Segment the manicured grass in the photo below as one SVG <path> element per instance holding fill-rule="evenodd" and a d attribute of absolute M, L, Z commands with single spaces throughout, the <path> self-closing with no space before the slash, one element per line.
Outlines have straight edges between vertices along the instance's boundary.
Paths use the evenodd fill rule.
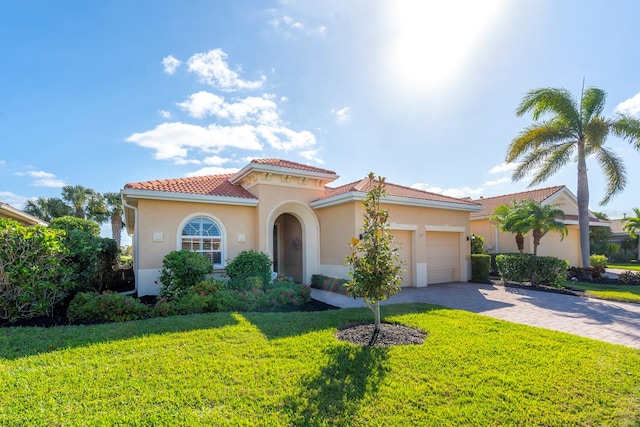
<path fill-rule="evenodd" d="M 566 288 L 576 290 L 583 291 L 589 295 L 599 298 L 608 300 L 625 302 L 640 303 L 640 286 L 638 285 L 601 284 L 597 283 L 581 282 L 575 282 L 567 281 Z"/>
<path fill-rule="evenodd" d="M 470 313 L 422 304 L 384 306 L 385 320 L 420 328 L 430 334 L 423 345 L 382 348 L 358 347 L 335 339 L 336 328 L 348 322 L 371 320 L 368 308 L 308 313 L 220 313 L 162 318 L 114 324 L 49 328 L 10 328 L 0 330 L 0 426 L 43 425 L 174 425 L 349 426 L 482 425 L 636 425 L 640 419 L 640 351 L 629 348 L 552 331 L 518 325 Z"/>
<path fill-rule="evenodd" d="M 608 263 L 607 268 L 617 269 L 621 269 L 633 271 L 640 271 L 640 264 L 636 263 L 625 263 L 623 264 L 609 264 Z"/>

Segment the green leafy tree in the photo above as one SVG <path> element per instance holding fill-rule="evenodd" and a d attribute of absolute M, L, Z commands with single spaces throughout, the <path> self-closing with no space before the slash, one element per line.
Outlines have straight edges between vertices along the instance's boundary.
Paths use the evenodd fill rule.
<path fill-rule="evenodd" d="M 524 129 L 509 145 L 506 157 L 507 162 L 519 161 L 519 166 L 513 171 L 512 180 L 517 182 L 532 173 L 534 174 L 529 186 L 535 186 L 545 181 L 568 163 L 576 161 L 578 174 L 577 185 L 578 219 L 579 224 L 581 255 L 583 267 L 590 267 L 589 216 L 589 194 L 586 159 L 592 155 L 602 168 L 607 182 L 607 190 L 600 204 L 605 204 L 615 195 L 624 189 L 626 184 L 625 168 L 621 158 L 605 146 L 606 137 L 611 134 L 629 141 L 640 150 L 640 120 L 631 116 L 620 114 L 611 119 L 602 116 L 607 93 L 597 87 L 584 90 L 578 103 L 568 90 L 561 88 L 539 88 L 527 93 L 516 110 L 518 117 L 531 112 L 534 123 Z M 545 115 L 551 116 L 546 120 L 540 120 Z"/>
<path fill-rule="evenodd" d="M 630 237 L 638 240 L 638 256 L 637 258 L 640 262 L 640 237 L 639 239 L 640 231 L 640 208 L 634 208 L 635 217 L 627 217 L 624 223 L 623 230 L 629 233 Z"/>
<path fill-rule="evenodd" d="M 611 230 L 610 227 L 596 226 L 592 226 L 590 229 L 590 247 L 591 255 L 605 253 L 609 253 L 608 241 L 611 234 Z M 610 221 L 607 215 L 600 212 L 592 212 L 595 217 L 601 220 L 606 221 Z"/>
<path fill-rule="evenodd" d="M 384 177 L 375 178 L 374 173 L 368 174 L 370 190 L 362 203 L 365 209 L 361 240 L 353 237 L 350 244 L 351 254 L 346 257 L 346 264 L 351 267 L 349 274 L 351 278 L 346 287 L 350 295 L 354 297 L 362 297 L 365 302 L 374 312 L 375 326 L 373 342 L 380 329 L 381 320 L 380 315 L 380 302 L 386 299 L 400 290 L 399 285 L 402 280 L 402 263 L 399 256 L 398 248 L 390 231 L 389 212 L 381 207 L 381 200 L 386 194 Z"/>
<path fill-rule="evenodd" d="M 50 222 L 52 219 L 70 215 L 72 212 L 71 208 L 61 199 L 56 197 L 48 198 L 40 197 L 34 200 L 27 200 L 23 209 L 22 210 L 27 213 L 44 221 Z"/>

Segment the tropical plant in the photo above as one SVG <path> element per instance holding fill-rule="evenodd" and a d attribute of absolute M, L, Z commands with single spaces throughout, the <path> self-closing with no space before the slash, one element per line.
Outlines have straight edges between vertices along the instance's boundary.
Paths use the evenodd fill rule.
<path fill-rule="evenodd" d="M 380 176 L 376 179 L 372 172 L 368 176 L 370 189 L 362 203 L 365 209 L 362 231 L 362 239 L 352 238 L 350 244 L 351 254 L 346 257 L 346 263 L 351 269 L 348 273 L 351 279 L 346 285 L 351 297 L 362 297 L 367 306 L 373 310 L 375 326 L 372 342 L 374 342 L 380 329 L 381 320 L 380 315 L 380 302 L 400 291 L 399 285 L 401 281 L 402 265 L 398 251 L 399 249 L 390 231 L 389 211 L 381 208 L 381 200 L 386 195 L 385 178 Z"/>
<path fill-rule="evenodd" d="M 518 249 L 521 254 L 524 253 L 524 235 L 531 230 L 519 221 L 516 215 L 520 206 L 520 204 L 514 200 L 512 205 L 501 205 L 496 208 L 490 218 L 491 221 L 498 226 L 501 231 L 515 234 L 515 239 Z"/>
<path fill-rule="evenodd" d="M 34 200 L 27 200 L 22 210 L 27 213 L 42 220 L 49 222 L 55 218 L 66 216 L 72 213 L 71 209 L 62 199 L 53 197 L 49 198 L 40 197 Z"/>
<path fill-rule="evenodd" d="M 513 139 L 508 148 L 506 156 L 506 162 L 520 161 L 512 176 L 513 181 L 518 181 L 533 173 L 533 178 L 529 185 L 534 186 L 545 181 L 569 162 L 577 162 L 578 179 L 577 186 L 578 218 L 580 234 L 581 259 L 584 267 L 589 267 L 589 194 L 586 159 L 590 156 L 594 156 L 604 172 L 607 182 L 607 190 L 600 204 L 605 204 L 615 195 L 624 189 L 626 184 L 626 175 L 623 160 L 605 146 L 606 137 L 610 134 L 628 140 L 640 150 L 640 120 L 629 115 L 620 114 L 611 119 L 602 116 L 607 93 L 597 88 L 587 88 L 582 93 L 578 104 L 569 91 L 562 88 L 541 88 L 527 92 L 516 110 L 517 117 L 530 112 L 535 123 L 528 126 Z M 546 120 L 538 121 L 547 114 L 552 116 Z"/>
<path fill-rule="evenodd" d="M 624 222 L 623 230 L 629 233 L 630 237 L 633 239 L 638 239 L 638 256 L 637 258 L 640 262 L 640 238 L 638 237 L 640 234 L 640 208 L 634 208 L 635 217 L 627 217 Z"/>
<path fill-rule="evenodd" d="M 101 194 L 92 189 L 79 185 L 72 186 L 68 185 L 62 188 L 62 199 L 69 204 L 73 211 L 72 215 L 76 217 L 91 220 L 100 224 L 106 221 L 109 217 L 106 205 L 104 199 Z"/>
<path fill-rule="evenodd" d="M 534 255 L 537 255 L 537 249 L 540 244 L 540 239 L 550 231 L 554 231 L 558 232 L 562 235 L 561 239 L 565 238 L 568 232 L 567 228 L 563 221 L 565 217 L 564 212 L 560 209 L 555 208 L 550 205 L 545 205 L 529 200 L 524 200 L 521 207 L 523 216 L 520 221 L 526 224 L 532 231 L 534 251 Z"/>
<path fill-rule="evenodd" d="M 608 247 L 608 241 L 611 234 L 611 228 L 607 226 L 591 226 L 589 231 L 590 241 L 590 251 L 591 255 L 606 252 L 610 250 Z M 609 221 L 608 215 L 600 212 L 592 212 L 593 215 L 600 220 Z"/>
<path fill-rule="evenodd" d="M 122 211 L 122 201 L 119 193 L 115 192 L 108 192 L 103 195 L 108 215 L 111 223 L 112 235 L 113 240 L 115 240 L 119 248 L 121 244 L 121 237 L 123 224 Z"/>

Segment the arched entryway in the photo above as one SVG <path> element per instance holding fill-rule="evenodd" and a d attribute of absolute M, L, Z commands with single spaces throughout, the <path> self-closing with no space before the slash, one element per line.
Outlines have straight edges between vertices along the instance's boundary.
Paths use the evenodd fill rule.
<path fill-rule="evenodd" d="M 292 277 L 295 282 L 299 283 L 303 282 L 303 262 L 304 245 L 302 231 L 302 227 L 299 220 L 291 214 L 286 213 L 281 215 L 274 221 L 273 234 L 273 251 L 274 271 L 281 275 L 288 277 Z"/>
<path fill-rule="evenodd" d="M 282 203 L 274 208 L 269 215 L 267 222 L 267 243 L 266 248 L 274 263 L 274 270 L 280 274 L 291 277 L 297 282 L 310 284 L 311 275 L 320 273 L 319 238 L 319 223 L 314 213 L 308 205 L 294 201 Z"/>

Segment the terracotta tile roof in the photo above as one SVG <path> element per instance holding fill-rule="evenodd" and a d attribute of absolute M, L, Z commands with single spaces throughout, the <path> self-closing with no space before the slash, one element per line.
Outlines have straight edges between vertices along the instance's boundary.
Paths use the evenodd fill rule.
<path fill-rule="evenodd" d="M 286 160 L 271 158 L 265 159 L 255 159 L 251 161 L 251 163 L 272 166 L 285 168 L 306 171 L 327 174 L 337 174 L 333 171 L 329 170 L 315 167 L 299 163 Z"/>
<path fill-rule="evenodd" d="M 624 223 L 625 219 L 617 219 L 615 220 L 611 220 L 610 223 L 610 228 L 612 233 L 619 234 L 629 234 L 623 230 Z"/>
<path fill-rule="evenodd" d="M 215 175 L 170 179 L 157 180 L 126 184 L 124 189 L 133 189 L 179 193 L 227 197 L 256 199 L 253 195 L 240 186 L 233 185 L 228 179 L 235 174 L 224 174 L 220 175 Z"/>
<path fill-rule="evenodd" d="M 538 203 L 540 203 L 562 190 L 566 188 L 566 186 L 555 186 L 504 195 L 477 199 L 473 200 L 484 207 L 481 211 L 471 213 L 471 217 L 484 217 L 492 214 L 496 207 L 506 204 L 510 204 L 514 201 L 518 201 L 530 199 Z"/>
<path fill-rule="evenodd" d="M 417 189 L 386 182 L 385 186 L 388 196 L 400 197 L 423 200 L 461 204 L 473 206 L 479 204 L 469 199 L 463 199 L 446 196 Z M 340 186 L 335 188 L 325 187 L 325 195 L 318 200 L 325 199 L 351 192 L 368 192 L 371 188 L 371 181 L 367 178 Z"/>

